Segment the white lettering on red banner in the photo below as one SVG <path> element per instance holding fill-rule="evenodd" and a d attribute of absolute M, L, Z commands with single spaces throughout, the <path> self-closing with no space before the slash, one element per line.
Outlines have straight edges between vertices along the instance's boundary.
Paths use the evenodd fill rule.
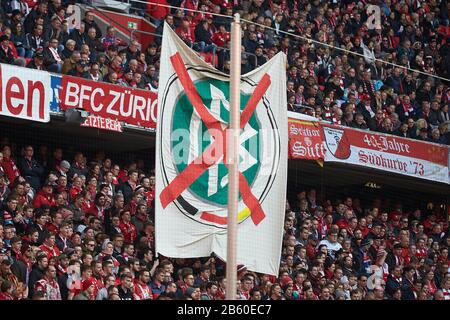
<path fill-rule="evenodd" d="M 325 156 L 325 162 L 340 162 L 357 165 L 425 179 L 450 184 L 448 173 L 449 152 L 447 146 L 432 144 L 414 140 L 346 128 L 342 128 L 334 126 L 323 125 L 326 149 Z"/>
<path fill-rule="evenodd" d="M 0 115 L 24 119 L 41 122 L 49 122 L 50 118 L 49 111 L 49 106 L 52 96 L 50 80 L 50 74 L 28 69 L 19 68 L 15 66 L 0 64 Z M 18 74 L 18 70 L 24 70 Z"/>
<path fill-rule="evenodd" d="M 316 123 L 291 119 L 289 119 L 289 158 L 296 159 L 318 160 L 324 158 L 324 147 L 322 131 L 318 122 Z"/>
<path fill-rule="evenodd" d="M 102 118 L 102 117 L 91 115 L 87 117 L 85 121 L 81 126 L 86 127 L 90 127 L 107 130 L 111 131 L 122 132 L 122 127 L 121 123 L 115 120 Z"/>
<path fill-rule="evenodd" d="M 156 128 L 156 115 L 157 95 L 153 92 L 131 88 L 123 87 L 106 83 L 101 83 L 75 77 L 63 76 L 61 84 L 61 109 L 74 108 L 80 108 L 98 116 L 148 128 Z"/>

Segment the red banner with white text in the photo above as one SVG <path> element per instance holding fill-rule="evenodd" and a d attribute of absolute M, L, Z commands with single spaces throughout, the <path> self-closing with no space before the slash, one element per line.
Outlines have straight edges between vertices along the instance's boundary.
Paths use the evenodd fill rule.
<path fill-rule="evenodd" d="M 68 76 L 63 76 L 61 81 L 60 102 L 60 107 L 64 110 L 70 108 L 80 108 L 89 112 L 93 115 L 112 120 L 122 121 L 129 124 L 136 125 L 148 128 L 156 128 L 157 93 L 149 91 L 120 86 L 102 82 L 97 82 L 81 78 Z"/>
<path fill-rule="evenodd" d="M 289 152 L 288 157 L 291 159 L 297 159 L 318 160 L 324 158 L 324 151 L 325 153 L 323 134 L 321 126 L 319 122 L 315 122 L 293 119 L 288 119 L 289 137 Z"/>
<path fill-rule="evenodd" d="M 430 180 L 449 184 L 449 170 L 448 166 L 449 156 L 448 147 L 430 143 L 367 131 L 363 131 L 347 128 L 325 125 L 322 124 L 325 142 L 325 162 L 338 162 L 357 165 L 366 167 L 410 176 L 422 179 Z"/>

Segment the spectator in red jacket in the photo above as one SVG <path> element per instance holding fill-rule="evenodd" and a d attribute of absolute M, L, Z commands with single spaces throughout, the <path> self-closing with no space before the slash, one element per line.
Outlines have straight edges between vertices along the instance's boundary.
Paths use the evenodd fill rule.
<path fill-rule="evenodd" d="M 188 18 L 184 18 L 180 26 L 175 29 L 175 31 L 179 36 L 188 46 L 192 48 L 195 41 L 195 35 L 191 27 L 190 20 L 189 22 Z"/>
<path fill-rule="evenodd" d="M 150 16 L 156 27 L 156 28 L 163 22 L 166 15 L 170 13 L 170 8 L 158 5 L 159 4 L 165 5 L 169 5 L 167 1 L 168 0 L 154 0 L 151 2 L 147 3 L 147 7 L 146 12 Z"/>
<path fill-rule="evenodd" d="M 7 145 L 5 146 L 4 146 L 2 150 L 3 156 L 3 160 L 0 161 L 0 164 L 8 179 L 10 183 L 11 187 L 17 177 L 19 177 L 20 173 L 14 161 L 11 157 L 11 148 Z"/>
<path fill-rule="evenodd" d="M 39 245 L 39 249 L 45 253 L 48 259 L 50 259 L 53 257 L 59 257 L 61 253 L 59 249 L 56 245 L 56 241 L 55 234 L 52 233 L 48 231 L 44 239 L 44 243 L 40 246 Z"/>
<path fill-rule="evenodd" d="M 230 36 L 230 32 L 227 31 L 225 25 L 220 25 L 219 27 L 219 31 L 215 32 L 212 37 L 211 39 L 213 43 L 217 45 L 219 47 L 226 47 L 226 44 L 230 41 L 231 37 Z"/>
<path fill-rule="evenodd" d="M 81 193 L 83 189 L 82 188 L 82 181 L 81 177 L 77 177 L 79 176 L 73 178 L 73 184 L 69 192 L 69 196 L 71 201 L 73 202 L 75 199 L 77 194 Z"/>
<path fill-rule="evenodd" d="M 43 205 L 46 205 L 50 207 L 56 205 L 56 202 L 53 195 L 53 184 L 48 181 L 46 181 L 41 191 L 39 191 L 37 195 L 33 201 L 33 205 L 35 208 L 39 208 Z"/>
<path fill-rule="evenodd" d="M 120 230 L 121 230 L 124 237 L 124 241 L 127 243 L 133 243 L 136 239 L 137 235 L 135 226 L 131 223 L 131 215 L 129 210 L 123 210 L 120 214 L 121 221 L 119 225 Z"/>

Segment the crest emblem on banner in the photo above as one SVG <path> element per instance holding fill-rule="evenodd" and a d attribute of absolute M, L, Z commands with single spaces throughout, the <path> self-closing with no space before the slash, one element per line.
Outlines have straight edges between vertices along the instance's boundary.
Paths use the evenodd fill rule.
<path fill-rule="evenodd" d="M 180 213 L 200 223 L 225 228 L 227 224 L 228 180 L 228 169 L 224 161 L 227 145 L 225 140 L 229 119 L 229 82 L 215 79 L 206 78 L 195 82 L 194 86 L 209 114 L 213 116 L 219 127 L 223 132 L 214 137 L 202 117 L 196 110 L 188 95 L 184 90 L 178 98 L 172 111 L 173 116 L 171 123 L 163 123 L 171 128 L 171 162 L 162 156 L 160 165 L 163 169 L 165 188 L 170 188 L 170 182 L 186 170 L 190 170 L 189 165 L 194 161 L 215 162 L 173 200 Z M 263 219 L 265 215 L 260 208 L 260 212 L 253 212 L 242 196 L 243 192 L 252 193 L 252 184 L 265 182 L 264 188 L 260 188 L 263 192 L 251 195 L 259 208 L 270 190 L 275 176 L 271 172 L 276 172 L 279 161 L 280 152 L 273 152 L 262 155 L 261 144 L 268 143 L 267 139 L 275 144 L 274 149 L 279 150 L 280 138 L 277 134 L 276 122 L 272 114 L 268 101 L 262 92 L 260 101 L 253 101 L 252 104 L 262 102 L 259 112 L 253 112 L 241 130 L 239 150 L 240 161 L 239 166 L 240 176 L 240 188 L 244 182 L 249 187 L 240 190 L 239 201 L 238 224 L 254 215 L 253 220 L 256 225 Z M 269 172 L 269 179 L 257 179 L 262 173 L 261 156 L 269 156 L 273 165 Z M 241 93 L 241 113 L 250 101 L 251 95 Z M 211 160 L 210 153 L 221 152 L 217 159 Z M 214 150 L 209 150 L 215 141 L 218 142 Z M 268 129 L 269 137 L 265 133 L 264 128 Z M 256 88 L 257 83 L 248 83 Z M 165 170 L 169 166 L 176 170 Z M 167 92 L 172 88 L 170 83 Z M 161 112 L 169 111 L 163 108 Z"/>
<path fill-rule="evenodd" d="M 350 146 L 345 135 L 345 131 L 342 129 L 332 128 L 324 126 L 323 125 L 323 129 L 327 151 L 330 152 L 335 157 L 339 159 L 347 159 L 350 155 L 351 151 Z"/>

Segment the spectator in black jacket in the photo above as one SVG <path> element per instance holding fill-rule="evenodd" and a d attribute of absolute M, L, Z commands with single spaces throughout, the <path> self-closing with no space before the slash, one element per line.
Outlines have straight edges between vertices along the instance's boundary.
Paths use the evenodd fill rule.
<path fill-rule="evenodd" d="M 27 58 L 32 57 L 35 52 L 43 48 L 47 40 L 43 35 L 44 29 L 43 25 L 36 24 L 32 32 L 27 34 L 25 38 L 25 42 L 24 47 L 26 51 L 25 55 Z"/>
<path fill-rule="evenodd" d="M 19 169 L 22 175 L 30 184 L 36 191 L 40 190 L 42 176 L 44 172 L 44 168 L 35 160 L 33 156 L 34 152 L 32 145 L 27 145 L 24 149 L 24 157 L 20 158 L 18 163 Z"/>
<path fill-rule="evenodd" d="M 101 30 L 97 24 L 94 20 L 94 15 L 92 11 L 86 11 L 85 16 L 85 17 L 82 21 L 85 25 L 85 30 L 86 36 L 89 31 L 90 28 L 94 28 L 96 31 L 96 38 L 99 39 L 102 37 L 102 33 Z"/>
<path fill-rule="evenodd" d="M 257 46 L 255 51 L 256 59 L 256 66 L 254 66 L 255 68 L 261 66 L 267 62 L 267 58 L 263 55 L 263 47 L 261 46 Z"/>
<path fill-rule="evenodd" d="M 60 227 L 58 235 L 56 236 L 55 243 L 58 248 L 61 252 L 63 252 L 68 248 L 73 248 L 74 246 L 72 242 L 69 237 L 71 225 L 66 222 L 63 222 Z"/>
<path fill-rule="evenodd" d="M 402 82 L 402 89 L 403 87 L 402 93 L 404 94 L 408 94 L 408 95 L 416 91 L 416 84 L 411 73 L 407 73 L 405 77 Z"/>
<path fill-rule="evenodd" d="M 59 39 L 59 38 L 61 31 L 61 21 L 59 17 L 56 16 L 51 19 L 51 25 L 49 28 L 45 29 L 44 38 L 47 39 L 52 39 L 54 38 Z"/>
<path fill-rule="evenodd" d="M 161 35 L 156 37 L 155 36 L 154 40 L 157 45 L 160 46 L 162 42 L 162 38 L 163 30 L 165 24 L 163 23 L 161 23 L 155 31 L 156 34 Z M 173 29 L 175 29 L 174 19 L 173 15 L 169 14 L 168 14 L 165 19 L 165 22 Z"/>
<path fill-rule="evenodd" d="M 104 47 L 103 45 L 96 35 L 96 29 L 93 27 L 89 27 L 86 39 L 86 43 L 89 47 L 90 53 L 90 60 L 93 61 L 97 60 L 97 53 L 100 52 L 104 51 Z"/>
<path fill-rule="evenodd" d="M 369 122 L 375 115 L 374 108 L 373 110 L 371 98 L 369 95 L 366 94 L 361 96 L 361 102 L 357 107 L 357 112 L 361 114 L 366 122 Z"/>
<path fill-rule="evenodd" d="M 70 34 L 68 28 L 68 21 L 64 19 L 61 25 L 61 31 L 60 31 L 58 39 L 61 45 L 65 45 L 66 43 L 70 38 Z M 61 48 L 60 49 L 61 51 Z"/>
<path fill-rule="evenodd" d="M 34 28 L 36 21 L 40 17 L 44 19 L 43 24 L 45 26 L 49 26 L 50 22 L 48 14 L 48 2 L 44 0 L 32 10 L 30 12 L 25 19 L 24 24 L 26 34 L 27 33 L 31 33 Z"/>
<path fill-rule="evenodd" d="M 26 283 L 28 275 L 28 264 L 29 264 L 33 263 L 31 262 L 33 254 L 33 249 L 29 244 L 25 243 L 21 245 L 21 251 L 22 257 L 14 262 L 11 267 L 11 271 L 15 274 L 19 281 L 23 283 Z"/>
<path fill-rule="evenodd" d="M 10 41 L 7 35 L 4 35 L 0 36 L 0 63 L 2 63 L 13 64 L 15 60 L 11 48 L 9 47 Z"/>
<path fill-rule="evenodd" d="M 44 49 L 43 52 L 44 60 L 44 64 L 46 67 L 48 71 L 52 72 L 61 73 L 62 69 L 63 61 L 61 57 L 58 52 L 59 41 L 55 38 L 54 38 L 50 40 L 49 46 Z"/>
<path fill-rule="evenodd" d="M 70 38 L 76 42 L 76 46 L 75 49 L 77 50 L 81 50 L 82 45 L 86 43 L 85 24 L 82 22 L 81 21 L 79 29 L 74 29 L 70 34 Z"/>
<path fill-rule="evenodd" d="M 41 253 L 43 254 L 39 254 L 36 258 L 36 263 L 33 265 L 32 270 L 30 274 L 28 283 L 29 293 L 29 297 L 32 297 L 34 293 L 34 289 L 35 283 L 44 277 L 45 271 L 47 269 L 48 265 L 48 259 L 45 253 Z"/>
<path fill-rule="evenodd" d="M 33 58 L 28 64 L 26 67 L 31 69 L 42 70 L 46 70 L 44 63 L 44 56 L 42 52 L 37 52 L 33 57 Z"/>
<path fill-rule="evenodd" d="M 363 239 L 358 249 L 354 250 L 353 255 L 353 269 L 360 275 L 367 275 L 367 269 L 372 263 L 371 259 L 369 255 L 369 249 L 371 245 L 371 243 L 369 239 Z"/>
<path fill-rule="evenodd" d="M 401 89 L 402 80 L 400 76 L 401 74 L 400 68 L 394 68 L 394 70 L 393 74 L 386 79 L 385 84 L 392 88 L 393 88 L 394 92 L 398 94 L 400 94 L 402 90 Z"/>
<path fill-rule="evenodd" d="M 432 93 L 431 91 L 432 87 L 430 82 L 428 81 L 426 81 L 417 93 L 416 97 L 416 101 L 419 103 L 421 103 L 424 101 L 431 101 L 432 99 Z"/>
<path fill-rule="evenodd" d="M 435 100 L 433 100 L 431 104 L 431 108 L 428 117 L 428 123 L 435 127 L 437 127 L 440 123 L 444 122 L 442 118 L 441 118 L 439 101 Z"/>
<path fill-rule="evenodd" d="M 368 127 L 365 122 L 364 120 L 364 116 L 360 113 L 357 113 L 351 125 L 351 127 L 359 129 L 366 130 L 368 129 Z"/>
<path fill-rule="evenodd" d="M 61 0 L 53 0 L 49 3 L 48 8 L 48 14 L 51 18 L 52 17 L 60 10 L 61 10 L 62 6 Z M 63 1 L 66 2 L 68 1 Z"/>
<path fill-rule="evenodd" d="M 135 170 L 132 170 L 128 171 L 128 181 L 124 182 L 123 184 L 119 186 L 119 189 L 122 193 L 124 197 L 125 203 L 127 203 L 131 200 L 134 191 L 138 185 L 138 172 Z"/>
<path fill-rule="evenodd" d="M 395 266 L 389 275 L 386 282 L 386 291 L 387 295 L 391 298 L 396 291 L 401 288 L 402 284 L 402 270 L 401 266 Z"/>
<path fill-rule="evenodd" d="M 75 50 L 76 44 L 75 40 L 69 39 L 65 42 L 65 46 L 64 48 L 61 52 L 61 56 L 63 60 L 65 60 L 71 57 Z"/>
<path fill-rule="evenodd" d="M 87 176 L 87 174 L 89 170 L 86 166 L 83 153 L 79 152 L 77 152 L 74 157 L 74 162 L 71 164 L 69 176 L 74 176 L 75 174 L 78 176 L 82 175 Z"/>
<path fill-rule="evenodd" d="M 127 61 L 129 61 L 134 60 L 132 59 L 138 60 L 140 55 L 139 44 L 139 42 L 135 40 L 132 40 L 127 48 L 122 49 L 119 53 L 120 54 L 124 52 L 126 53 L 126 57 Z"/>
<path fill-rule="evenodd" d="M 212 43 L 211 39 L 212 35 L 209 29 L 210 26 L 208 20 L 202 20 L 196 27 L 194 32 L 195 34 L 196 45 L 194 48 L 199 51 L 204 52 L 211 52 L 214 54 L 216 49 L 216 45 Z"/>
<path fill-rule="evenodd" d="M 408 122 L 406 121 L 404 121 L 400 126 L 394 133 L 395 135 L 406 138 L 411 138 L 410 133 L 408 129 Z"/>
<path fill-rule="evenodd" d="M 414 280 L 414 275 L 416 271 L 413 267 L 409 266 L 408 266 L 404 268 L 404 275 L 402 280 L 401 289 L 402 296 L 401 299 L 404 300 L 416 300 L 416 290 Z"/>

